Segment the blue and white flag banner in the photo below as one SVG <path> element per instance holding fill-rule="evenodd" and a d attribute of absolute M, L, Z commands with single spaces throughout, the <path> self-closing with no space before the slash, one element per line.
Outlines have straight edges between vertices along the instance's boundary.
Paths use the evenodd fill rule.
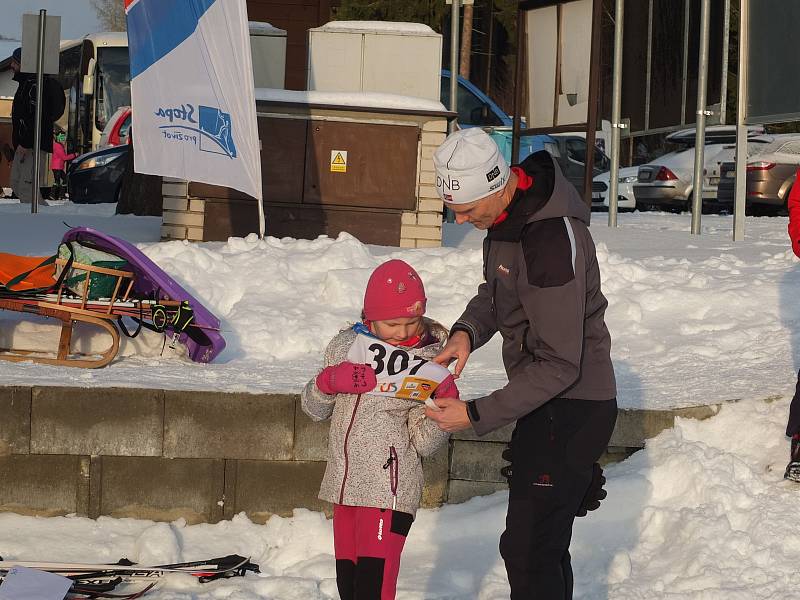
<path fill-rule="evenodd" d="M 245 0 L 125 0 L 131 70 L 131 92 L 135 171 L 234 188 L 256 198 L 260 207 L 262 197 L 261 168 L 248 23 Z"/>

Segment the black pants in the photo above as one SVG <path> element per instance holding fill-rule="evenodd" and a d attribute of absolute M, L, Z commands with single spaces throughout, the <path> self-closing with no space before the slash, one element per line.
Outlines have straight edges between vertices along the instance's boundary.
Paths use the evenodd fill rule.
<path fill-rule="evenodd" d="M 795 393 L 790 405 L 790 411 L 786 431 L 786 435 L 790 437 L 800 432 L 800 372 L 798 372 L 798 379 Z"/>
<path fill-rule="evenodd" d="M 593 401 L 556 398 L 518 421 L 512 439 L 512 474 L 505 531 L 500 539 L 500 553 L 504 560 L 511 588 L 511 600 L 567 600 L 572 598 L 573 579 L 569 549 L 574 519 L 591 481 L 593 464 L 598 460 L 606 448 L 615 424 L 617 412 L 616 400 Z"/>
<path fill-rule="evenodd" d="M 54 169 L 52 171 L 54 179 L 54 184 L 52 194 L 53 200 L 61 200 L 62 191 L 66 188 L 66 175 L 64 170 L 58 170 Z"/>

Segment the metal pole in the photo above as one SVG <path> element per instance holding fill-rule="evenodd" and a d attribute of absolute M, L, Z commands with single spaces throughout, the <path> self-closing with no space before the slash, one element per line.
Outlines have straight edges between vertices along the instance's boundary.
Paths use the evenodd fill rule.
<path fill-rule="evenodd" d="M 457 100 L 459 65 L 459 37 L 460 29 L 459 20 L 460 12 L 459 12 L 461 0 L 452 0 L 451 19 L 450 62 L 450 110 L 457 115 Z M 455 214 L 450 208 L 444 207 L 445 222 L 450 223 L 455 223 Z M 451 119 L 448 125 L 448 133 L 452 133 L 458 130 L 458 117 Z"/>
<path fill-rule="evenodd" d="M 489 9 L 488 47 L 486 77 L 484 90 L 487 95 L 491 95 L 491 74 L 493 51 L 493 22 L 494 0 L 490 0 L 488 5 Z"/>
<path fill-rule="evenodd" d="M 612 112 L 611 163 L 609 177 L 609 187 L 608 194 L 609 204 L 608 223 L 609 227 L 617 227 L 619 162 L 620 150 L 620 133 L 622 58 L 624 11 L 624 0 L 616 0 L 615 13 L 614 62 L 613 69 Z"/>
<path fill-rule="evenodd" d="M 594 0 L 593 5 L 590 55 L 592 59 L 590 65 L 586 141 L 586 156 L 584 174 L 584 198 L 587 204 L 591 209 L 592 195 L 592 185 L 594 173 L 594 166 L 596 135 L 598 120 L 598 109 L 600 101 L 599 95 L 600 83 L 600 61 L 594 59 L 601 56 L 601 46 L 602 38 L 600 34 L 602 17 L 602 0 Z"/>
<path fill-rule="evenodd" d="M 690 5 L 690 0 L 684 0 L 684 27 L 683 50 L 682 81 L 682 89 L 681 124 L 686 124 L 686 119 L 687 92 L 688 72 L 688 59 L 689 37 Z"/>
<path fill-rule="evenodd" d="M 737 123 L 736 168 L 733 238 L 734 242 L 744 240 L 745 232 L 746 194 L 747 133 L 745 124 L 748 95 L 747 87 L 749 48 L 748 15 L 749 11 L 749 0 L 741 0 L 740 7 L 738 63 Z"/>
<path fill-rule="evenodd" d="M 512 137 L 512 163 L 516 164 L 519 160 L 520 148 L 521 114 L 523 110 L 523 101 L 524 95 L 523 91 L 524 82 L 526 78 L 524 73 L 526 44 L 526 28 L 527 13 L 523 10 L 517 10 L 517 46 L 515 64 L 515 72 L 513 106 Z"/>
<path fill-rule="evenodd" d="M 37 80 L 36 99 L 36 108 L 33 155 L 33 171 L 31 211 L 32 215 L 38 213 L 38 203 L 40 192 L 40 179 L 41 175 L 40 170 L 41 163 L 40 158 L 40 151 L 42 139 L 42 113 L 44 66 L 44 48 L 46 17 L 46 10 L 40 8 L 39 15 L 39 21 L 37 47 L 37 59 L 36 76 Z M 50 134 L 52 137 L 52 130 Z"/>
<path fill-rule="evenodd" d="M 724 11 L 723 39 L 721 77 L 721 85 L 720 108 L 719 123 L 723 125 L 726 124 L 727 101 L 727 81 L 729 58 L 730 24 L 730 0 L 725 0 Z"/>
<path fill-rule="evenodd" d="M 457 114 L 457 98 L 459 65 L 459 38 L 460 28 L 459 21 L 461 0 L 452 0 L 451 19 L 450 60 L 450 110 Z M 457 119 L 452 119 L 449 124 L 449 132 L 451 133 L 455 131 L 457 127 Z"/>
<path fill-rule="evenodd" d="M 702 0 L 701 19 L 700 55 L 698 69 L 698 83 L 696 121 L 694 175 L 693 180 L 691 233 L 697 235 L 701 234 L 701 218 L 703 194 L 704 168 L 704 154 L 706 110 L 706 95 L 707 89 L 710 17 L 710 0 Z"/>
<path fill-rule="evenodd" d="M 647 60 L 646 71 L 645 126 L 644 128 L 647 133 L 650 127 L 650 107 L 651 89 L 653 40 L 652 42 L 653 19 L 653 0 L 649 0 L 648 11 L 647 55 L 646 53 Z"/>

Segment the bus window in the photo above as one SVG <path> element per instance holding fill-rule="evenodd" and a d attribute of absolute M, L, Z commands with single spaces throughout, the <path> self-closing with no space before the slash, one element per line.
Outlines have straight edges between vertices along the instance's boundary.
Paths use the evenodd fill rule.
<path fill-rule="evenodd" d="M 76 127 L 78 115 L 77 96 L 77 88 L 80 82 L 80 73 L 82 49 L 81 44 L 77 44 L 59 53 L 59 72 L 56 78 L 64 91 L 66 98 L 66 108 L 62 116 L 56 123 L 59 127 L 67 133 L 67 148 L 71 150 L 79 146 Z"/>
<path fill-rule="evenodd" d="M 97 51 L 97 93 L 95 117 L 95 125 L 98 130 L 102 131 L 110 118 L 119 107 L 131 104 L 130 89 L 130 67 L 128 47 L 99 47 Z"/>

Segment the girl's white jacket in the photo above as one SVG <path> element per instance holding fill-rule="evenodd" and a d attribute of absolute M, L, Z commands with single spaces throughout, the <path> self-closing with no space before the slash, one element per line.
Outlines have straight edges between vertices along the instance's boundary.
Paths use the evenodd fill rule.
<path fill-rule="evenodd" d="M 425 405 L 416 401 L 368 394 L 324 394 L 317 388 L 314 377 L 305 387 L 301 396 L 303 411 L 316 421 L 331 419 L 327 465 L 318 498 L 336 504 L 394 509 L 414 515 L 420 503 L 423 484 L 423 471 L 420 457 L 431 455 L 447 441 L 449 434 L 440 430 L 433 422 L 425 417 Z M 348 351 L 358 334 L 349 327 L 336 335 L 325 350 L 324 367 L 346 362 Z M 448 336 L 446 328 L 426 317 L 425 324 L 436 342 L 420 348 L 406 349 L 411 354 L 430 360 L 440 352 Z"/>

